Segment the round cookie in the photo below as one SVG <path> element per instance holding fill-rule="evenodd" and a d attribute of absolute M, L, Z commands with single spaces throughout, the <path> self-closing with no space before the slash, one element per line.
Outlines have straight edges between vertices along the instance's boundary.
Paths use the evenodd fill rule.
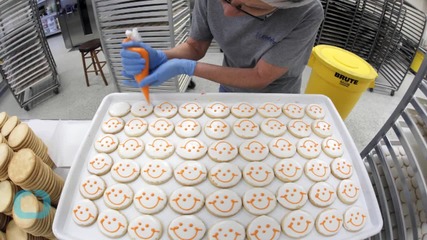
<path fill-rule="evenodd" d="M 358 187 L 354 181 L 348 179 L 340 182 L 337 189 L 337 193 L 338 197 L 343 203 L 348 204 L 352 204 L 358 200 L 360 193 L 360 187 Z"/>
<path fill-rule="evenodd" d="M 260 126 L 261 131 L 268 136 L 274 137 L 278 137 L 283 135 L 286 131 L 287 130 L 286 125 L 279 120 L 279 119 L 272 118 L 268 118 L 264 120 L 263 120 Z"/>
<path fill-rule="evenodd" d="M 240 154 L 245 160 L 250 161 L 261 161 L 265 159 L 268 156 L 269 150 L 268 146 L 257 140 L 248 140 L 244 142 L 239 146 L 239 152 Z"/>
<path fill-rule="evenodd" d="M 238 150 L 237 146 L 228 141 L 224 140 L 219 140 L 221 141 L 214 142 L 209 148 L 207 153 L 211 159 L 217 162 L 227 162 L 233 160 L 238 154 Z"/>
<path fill-rule="evenodd" d="M 266 102 L 258 107 L 258 113 L 262 116 L 266 118 L 276 118 L 280 116 L 282 112 L 282 110 L 281 106 L 277 106 L 277 105 L 271 102 Z"/>
<path fill-rule="evenodd" d="M 175 149 L 174 145 L 166 138 L 155 138 L 146 144 L 146 154 L 150 157 L 154 159 L 165 159 L 169 157 L 174 153 Z"/>
<path fill-rule="evenodd" d="M 206 232 L 206 227 L 204 223 L 197 217 L 193 215 L 188 216 L 182 216 L 178 217 L 171 221 L 168 228 L 168 234 L 171 240 L 184 240 L 182 239 L 201 240 Z"/>
<path fill-rule="evenodd" d="M 296 145 L 292 143 L 289 139 L 283 137 L 279 137 L 271 140 L 268 146 L 269 146 L 269 150 L 271 154 L 279 158 L 289 158 L 294 156 L 296 152 Z"/>
<path fill-rule="evenodd" d="M 133 199 L 133 203 L 136 209 L 140 212 L 144 214 L 154 214 L 159 212 L 163 210 L 167 204 L 167 196 L 163 190 L 158 187 L 154 186 L 144 186 L 136 193 Z"/>
<path fill-rule="evenodd" d="M 175 131 L 176 134 L 180 137 L 184 138 L 188 138 L 195 137 L 200 134 L 201 130 L 202 129 L 200 124 L 197 120 L 193 119 L 184 119 L 182 120 L 176 124 Z"/>
<path fill-rule="evenodd" d="M 111 157 L 107 154 L 103 153 L 98 153 L 100 154 L 97 154 L 93 157 L 91 159 L 88 163 L 87 170 L 91 173 L 99 176 L 104 175 L 109 172 L 111 168 L 113 165 L 113 161 Z"/>
<path fill-rule="evenodd" d="M 121 131 L 124 127 L 124 120 L 120 118 L 116 117 L 112 117 L 106 120 L 107 121 L 102 122 L 101 127 L 102 131 L 107 134 L 115 134 Z"/>
<path fill-rule="evenodd" d="M 336 194 L 334 189 L 329 183 L 323 182 L 318 182 L 311 186 L 310 190 L 309 191 L 309 199 L 312 204 L 318 207 L 325 207 L 329 206 L 334 202 L 336 198 Z"/>
<path fill-rule="evenodd" d="M 239 195 L 235 192 L 231 190 L 226 189 L 222 189 L 214 192 L 207 197 L 205 205 L 208 211 L 214 215 L 220 217 L 229 217 L 234 215 L 238 213 L 242 207 L 242 201 Z"/>
<path fill-rule="evenodd" d="M 281 227 L 279 223 L 273 218 L 268 216 L 259 216 L 251 221 L 247 227 L 247 236 L 248 240 L 258 240 L 262 239 L 275 240 L 279 239 L 281 231 Z"/>
<path fill-rule="evenodd" d="M 307 195 L 307 191 L 300 185 L 295 183 L 285 183 L 278 189 L 277 194 L 277 199 L 279 203 L 280 204 L 285 208 L 292 210 L 294 210 L 299 209 L 305 205 L 308 199 Z"/>
<path fill-rule="evenodd" d="M 108 237 L 113 238 L 117 238 L 123 236 L 127 231 L 128 223 L 126 217 L 118 211 L 109 209 L 100 213 L 97 221 L 99 230 L 105 235 Z"/>
<path fill-rule="evenodd" d="M 325 117 L 326 113 L 326 111 L 320 105 L 316 104 L 310 104 L 306 106 L 305 111 L 308 116 L 313 119 L 322 119 Z"/>
<path fill-rule="evenodd" d="M 269 185 L 274 179 L 274 173 L 272 168 L 267 164 L 263 162 L 251 162 L 247 164 L 243 170 L 243 177 L 246 182 L 250 185 L 256 187 L 263 187 Z"/>
<path fill-rule="evenodd" d="M 170 118 L 174 117 L 177 113 L 178 112 L 178 108 L 175 104 L 168 102 L 163 102 L 155 106 L 154 110 L 154 114 L 158 117 L 161 118 Z"/>
<path fill-rule="evenodd" d="M 333 133 L 331 124 L 326 121 L 322 119 L 318 119 L 314 121 L 313 121 L 311 125 L 312 129 L 313 132 L 318 136 L 322 138 L 330 137 L 332 134 Z"/>
<path fill-rule="evenodd" d="M 265 188 L 252 188 L 245 192 L 245 193 L 243 197 L 243 205 L 248 212 L 255 215 L 264 215 L 269 213 L 274 210 L 277 204 L 276 198 L 274 194 L 267 189 Z"/>
<path fill-rule="evenodd" d="M 153 184 L 161 184 L 166 182 L 172 177 L 173 173 L 172 169 L 168 163 L 166 161 L 162 160 L 150 160 L 145 163 L 141 170 L 141 175 L 142 179 L 148 183 Z"/>
<path fill-rule="evenodd" d="M 106 189 L 104 193 L 103 199 L 106 206 L 111 209 L 120 210 L 127 208 L 133 201 L 133 195 L 134 195 L 132 190 L 128 185 L 124 184 L 114 184 Z"/>
<path fill-rule="evenodd" d="M 127 183 L 132 182 L 138 178 L 140 171 L 140 167 L 138 163 L 136 161 L 132 160 L 123 159 L 116 162 L 113 166 L 111 170 L 111 174 L 112 178 L 118 182 L 125 183 Z"/>
<path fill-rule="evenodd" d="M 343 224 L 345 229 L 351 232 L 355 232 L 359 231 L 365 226 L 367 219 L 368 214 L 366 210 L 362 208 L 358 207 L 350 207 L 345 211 Z"/>
<path fill-rule="evenodd" d="M 204 111 L 204 109 L 199 103 L 195 102 L 188 102 L 181 105 L 180 106 L 178 110 L 179 114 L 184 118 L 197 118 L 203 115 Z"/>
<path fill-rule="evenodd" d="M 220 140 L 225 138 L 228 137 L 231 131 L 231 127 L 229 126 L 227 122 L 221 119 L 214 119 L 207 121 L 204 127 L 204 131 L 207 136 L 213 139 Z"/>
<path fill-rule="evenodd" d="M 208 240 L 219 240 L 217 239 L 226 240 L 245 240 L 246 238 L 245 228 L 240 224 L 235 221 L 228 220 L 224 221 L 218 222 L 209 229 L 208 236 Z"/>
<path fill-rule="evenodd" d="M 213 102 L 211 103 L 205 107 L 205 113 L 208 117 L 215 118 L 225 118 L 229 116 L 230 112 L 230 108 L 225 104 L 221 102 Z"/>
<path fill-rule="evenodd" d="M 298 138 L 302 138 L 309 137 L 312 133 L 311 127 L 309 123 L 308 125 L 304 120 L 300 119 L 294 119 L 290 121 L 289 120 L 287 128 L 290 133 L 294 136 Z"/>
<path fill-rule="evenodd" d="M 302 166 L 296 160 L 292 159 L 283 159 L 275 164 L 274 168 L 275 176 L 280 180 L 286 183 L 287 182 L 294 182 L 296 181 L 302 176 L 303 170 Z"/>
<path fill-rule="evenodd" d="M 321 153 L 321 146 L 315 139 L 311 138 L 302 138 L 304 139 L 300 139 L 297 144 L 297 152 L 303 157 L 308 159 L 312 159 L 318 157 Z"/>
<path fill-rule="evenodd" d="M 221 163 L 215 165 L 210 169 L 209 174 L 209 179 L 211 183 L 217 187 L 222 188 L 229 188 L 234 186 L 239 182 L 242 177 L 242 174 L 238 166 L 234 164 L 228 163 Z"/>
<path fill-rule="evenodd" d="M 307 162 L 306 163 L 304 169 L 305 175 L 311 180 L 315 182 L 325 181 L 325 180 L 329 178 L 331 171 L 329 165 L 324 161 L 318 159 L 314 159 Z"/>
<path fill-rule="evenodd" d="M 148 128 L 148 124 L 144 119 L 140 118 L 132 118 L 125 124 L 124 131 L 127 136 L 132 137 L 139 137 L 145 134 Z"/>
<path fill-rule="evenodd" d="M 339 232 L 342 227 L 342 224 L 343 220 L 341 214 L 335 209 L 327 209 L 318 214 L 318 215 L 315 222 L 315 225 L 317 232 L 325 236 L 331 236 L 335 235 Z"/>
<path fill-rule="evenodd" d="M 105 134 L 107 135 L 102 135 L 95 141 L 94 146 L 96 150 L 100 153 L 110 153 L 116 150 L 119 144 L 119 142 L 118 138 L 114 135 L 110 134 Z"/>
<path fill-rule="evenodd" d="M 231 112 L 235 117 L 240 118 L 249 118 L 253 117 L 256 113 L 256 108 L 250 104 L 246 102 L 241 102 L 236 104 L 231 108 Z"/>
<path fill-rule="evenodd" d="M 131 114 L 137 117 L 146 117 L 152 113 L 154 108 L 153 105 L 145 101 L 140 101 L 132 104 L 131 110 Z"/>
<path fill-rule="evenodd" d="M 342 158 L 337 158 L 332 161 L 330 166 L 332 173 L 336 178 L 341 179 L 347 179 L 351 177 L 353 173 L 353 167 L 351 163 Z"/>
<path fill-rule="evenodd" d="M 292 119 L 301 119 L 305 116 L 304 107 L 298 104 L 294 103 L 288 103 L 283 106 L 283 113 L 288 117 Z"/>
<path fill-rule="evenodd" d="M 185 159 L 194 160 L 200 159 L 201 158 L 205 155 L 207 151 L 207 147 L 205 143 L 198 139 L 194 138 L 189 138 L 180 142 L 177 147 L 176 151 L 177 155 Z"/>
<path fill-rule="evenodd" d="M 188 186 L 190 186 L 198 184 L 202 182 L 206 179 L 207 175 L 207 171 L 205 166 L 201 163 L 197 161 L 184 161 L 184 162 L 177 166 L 174 172 L 174 174 L 176 181 L 183 185 Z"/>
<path fill-rule="evenodd" d="M 238 136 L 242 138 L 249 139 L 256 137 L 259 133 L 259 126 L 253 121 L 249 119 L 243 118 L 242 119 L 238 119 L 233 125 L 233 132 Z"/>
<path fill-rule="evenodd" d="M 84 178 L 80 184 L 79 190 L 81 194 L 83 197 L 91 200 L 95 200 L 100 198 L 103 194 L 106 188 L 106 185 L 103 179 L 95 175 L 91 175 L 89 176 Z"/>
<path fill-rule="evenodd" d="M 343 146 L 342 142 L 333 137 L 327 137 L 329 138 L 325 138 L 322 142 L 322 148 L 324 153 L 333 158 L 341 157 L 343 154 L 344 153 Z"/>
<path fill-rule="evenodd" d="M 282 220 L 281 224 L 282 228 L 282 231 L 288 236 L 292 238 L 299 239 L 304 237 L 308 235 L 313 230 L 315 221 L 312 215 L 302 210 L 295 210 L 297 211 L 292 211 L 285 216 Z"/>
<path fill-rule="evenodd" d="M 157 118 L 156 120 L 148 125 L 148 130 L 151 135 L 155 137 L 166 137 L 173 133 L 174 129 L 174 124 L 169 119 L 165 118 Z"/>
<path fill-rule="evenodd" d="M 157 240 L 161 239 L 163 229 L 162 228 L 161 222 L 156 218 L 152 216 L 148 215 L 144 215 L 138 217 L 130 222 L 128 229 L 128 233 L 132 240 L 133 239 L 144 239 Z"/>
<path fill-rule="evenodd" d="M 197 188 L 193 187 L 184 187 L 176 189 L 170 196 L 169 199 L 169 205 L 175 212 L 186 215 L 195 213 L 199 211 L 204 207 L 205 199 L 203 195 Z"/>
<path fill-rule="evenodd" d="M 109 107 L 108 111 L 110 115 L 110 116 L 115 117 L 121 117 L 125 116 L 130 112 L 130 108 L 131 108 L 130 104 L 126 102 L 120 102 L 113 104 Z"/>
<path fill-rule="evenodd" d="M 118 149 L 118 153 L 121 158 L 129 159 L 133 159 L 139 157 L 143 152 L 145 148 L 145 146 L 142 140 L 138 138 L 128 138 L 123 141 L 123 142 L 119 144 Z"/>
<path fill-rule="evenodd" d="M 75 223 L 82 226 L 89 226 L 93 224 L 96 220 L 98 216 L 98 209 L 96 205 L 90 200 L 85 199 L 77 202 L 74 206 L 72 212 L 73 212 L 72 217 Z"/>

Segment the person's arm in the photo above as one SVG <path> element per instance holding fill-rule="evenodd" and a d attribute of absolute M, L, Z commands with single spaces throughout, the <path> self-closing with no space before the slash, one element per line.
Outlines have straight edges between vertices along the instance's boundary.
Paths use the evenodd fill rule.
<path fill-rule="evenodd" d="M 202 59 L 205 55 L 211 43 L 211 41 L 202 41 L 194 39 L 190 37 L 189 37 L 186 42 L 183 43 L 171 49 L 167 50 L 164 51 L 168 59 L 172 59 L 176 58 L 181 59 L 186 59 L 197 60 L 195 61 Z"/>

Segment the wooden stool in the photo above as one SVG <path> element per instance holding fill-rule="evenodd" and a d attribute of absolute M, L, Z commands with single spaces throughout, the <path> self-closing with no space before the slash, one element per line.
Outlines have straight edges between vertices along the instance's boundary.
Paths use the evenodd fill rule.
<path fill-rule="evenodd" d="M 94 72 L 97 76 L 99 72 L 100 73 L 104 82 L 107 87 L 108 85 L 106 79 L 102 70 L 102 68 L 106 65 L 106 61 L 99 61 L 97 54 L 102 51 L 101 42 L 100 44 L 100 39 L 94 39 L 84 43 L 79 46 L 79 50 L 81 54 L 84 70 L 86 82 L 86 83 L 89 88 L 88 73 L 90 72 Z M 87 58 L 91 58 L 92 62 L 87 66 L 86 65 L 86 60 Z M 89 70 L 92 65 L 94 70 Z M 90 54 L 90 56 L 86 55 Z"/>

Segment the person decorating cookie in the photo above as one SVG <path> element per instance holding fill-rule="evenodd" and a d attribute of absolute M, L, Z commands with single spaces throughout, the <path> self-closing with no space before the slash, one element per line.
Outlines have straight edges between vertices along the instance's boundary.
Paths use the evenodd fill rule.
<path fill-rule="evenodd" d="M 318 29 L 324 17 L 323 9 L 319 0 L 196 0 L 192 18 L 192 23 L 188 40 L 174 48 L 163 51 L 153 49 L 147 43 L 133 41 L 122 44 L 121 56 L 124 69 L 123 76 L 131 79 L 124 83 L 135 87 L 152 86 L 157 86 L 177 75 L 183 74 L 205 78 L 220 84 L 219 92 L 250 92 L 273 93 L 300 93 L 302 73 L 309 59 Z M 219 66 L 196 61 L 204 57 L 213 39 L 218 43 L 224 54 L 223 66 Z M 149 74 L 139 85 L 133 80 L 135 75 L 143 70 L 145 62 L 138 53 L 126 49 L 130 47 L 142 47 L 148 51 L 150 59 Z"/>

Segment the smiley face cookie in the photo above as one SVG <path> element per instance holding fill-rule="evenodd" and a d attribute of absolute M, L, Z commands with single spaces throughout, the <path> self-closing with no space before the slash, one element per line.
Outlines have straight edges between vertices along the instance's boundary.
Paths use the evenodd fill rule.
<path fill-rule="evenodd" d="M 120 118 L 116 117 L 111 117 L 102 123 L 101 128 L 104 133 L 109 134 L 114 134 L 120 132 L 124 127 L 124 120 Z"/>
<path fill-rule="evenodd" d="M 177 135 L 183 138 L 187 138 L 196 137 L 201 131 L 201 126 L 199 122 L 197 120 L 193 119 L 184 119 L 182 120 L 176 124 L 175 131 Z"/>
<path fill-rule="evenodd" d="M 166 161 L 162 160 L 148 160 L 144 165 L 141 170 L 141 175 L 142 179 L 148 183 L 153 184 L 161 184 L 166 182 L 172 177 L 173 173 L 172 169 L 168 163 Z"/>
<path fill-rule="evenodd" d="M 230 108 L 225 104 L 221 102 L 213 102 L 211 103 L 205 107 L 205 112 L 208 117 L 215 118 L 225 118 L 229 116 L 230 112 Z"/>
<path fill-rule="evenodd" d="M 274 173 L 272 168 L 265 163 L 261 162 L 252 162 L 247 164 L 243 170 L 243 177 L 246 182 L 252 186 L 257 187 L 261 187 L 269 185 L 274 179 Z"/>
<path fill-rule="evenodd" d="M 240 180 L 242 176 L 242 174 L 238 166 L 234 164 L 228 163 L 220 163 L 211 168 L 209 172 L 209 179 L 212 184 L 220 188 L 227 188 L 235 186 Z"/>
<path fill-rule="evenodd" d="M 207 175 L 207 171 L 205 166 L 201 163 L 196 161 L 186 161 L 182 163 L 175 169 L 174 174 L 176 181 L 183 185 L 190 186 L 198 184 L 202 182 L 206 179 Z"/>
<path fill-rule="evenodd" d="M 348 204 L 352 204 L 357 201 L 360 194 L 360 187 L 358 187 L 354 181 L 348 179 L 340 182 L 337 189 L 337 193 L 338 197 L 343 203 Z"/>
<path fill-rule="evenodd" d="M 297 151 L 301 156 L 305 158 L 310 159 L 318 157 L 321 153 L 321 146 L 315 139 L 311 138 L 302 138 L 304 139 L 300 139 L 297 144 Z"/>
<path fill-rule="evenodd" d="M 347 179 L 351 177 L 353 172 L 353 167 L 351 163 L 342 158 L 337 158 L 333 160 L 330 166 L 331 168 L 332 173 L 336 178 L 341 179 Z"/>
<path fill-rule="evenodd" d="M 145 186 L 137 192 L 134 197 L 133 202 L 134 205 L 136 209 L 140 212 L 144 214 L 154 214 L 159 212 L 163 210 L 167 204 L 167 196 L 162 189 L 159 188 L 154 186 Z"/>
<path fill-rule="evenodd" d="M 344 228 L 349 231 L 354 232 L 360 231 L 365 225 L 367 220 L 368 214 L 366 210 L 362 208 L 358 207 L 350 207 L 345 211 L 344 216 Z"/>
<path fill-rule="evenodd" d="M 323 235 L 326 236 L 331 236 L 335 235 L 339 232 L 342 227 L 342 225 L 343 219 L 341 214 L 335 209 L 327 209 L 322 212 L 318 215 L 316 219 L 315 226 L 318 232 Z"/>
<path fill-rule="evenodd" d="M 110 153 L 116 150 L 119 144 L 119 142 L 118 138 L 114 135 L 110 134 L 105 134 L 107 135 L 102 135 L 95 141 L 94 146 L 96 150 L 100 153 Z"/>
<path fill-rule="evenodd" d="M 150 157 L 154 159 L 165 159 L 169 157 L 174 153 L 175 149 L 174 145 L 166 138 L 155 138 L 146 144 L 146 154 Z"/>
<path fill-rule="evenodd" d="M 305 113 L 304 108 L 302 105 L 294 103 L 288 103 L 283 106 L 283 113 L 287 116 L 292 119 L 301 119 L 304 117 Z"/>
<path fill-rule="evenodd" d="M 302 176 L 303 170 L 303 169 L 300 163 L 293 159 L 283 159 L 275 164 L 274 168 L 275 176 L 280 180 L 286 183 L 287 182 L 292 182 L 296 181 Z"/>
<path fill-rule="evenodd" d="M 124 183 L 128 183 L 133 181 L 137 179 L 139 175 L 140 171 L 140 167 L 138 163 L 136 162 L 137 161 L 124 159 L 125 160 L 120 160 L 116 162 L 113 166 L 111 170 L 111 174 L 112 178 L 118 182 Z"/>
<path fill-rule="evenodd" d="M 312 204 L 318 207 L 325 207 L 329 206 L 335 201 L 336 197 L 336 193 L 334 189 L 329 183 L 323 182 L 319 182 L 313 185 L 312 185 L 309 191 L 309 199 Z"/>
<path fill-rule="evenodd" d="M 199 103 L 195 102 L 188 102 L 181 105 L 180 106 L 178 111 L 180 115 L 184 118 L 197 118 L 204 114 L 204 109 Z"/>
<path fill-rule="evenodd" d="M 208 211 L 214 215 L 220 217 L 229 217 L 234 215 L 238 213 L 242 206 L 242 200 L 238 194 L 231 190 L 224 189 L 214 192 L 206 198 L 206 202 L 205 204 Z"/>
<path fill-rule="evenodd" d="M 301 185 L 293 183 L 285 183 L 278 189 L 277 194 L 277 199 L 279 203 L 280 204 L 284 207 L 291 210 L 299 209 L 305 205 L 308 199 L 307 194 L 307 192 Z"/>
<path fill-rule="evenodd" d="M 154 108 L 153 105 L 145 101 L 140 101 L 132 104 L 131 110 L 131 114 L 137 117 L 146 117 L 152 113 Z"/>
<path fill-rule="evenodd" d="M 253 138 L 259 134 L 259 126 L 253 121 L 249 119 L 244 118 L 236 121 L 233 125 L 233 130 L 236 135 L 242 138 L 249 139 Z"/>
<path fill-rule="evenodd" d="M 331 124 L 328 122 L 322 119 L 318 119 L 318 120 L 313 121 L 311 125 L 312 129 L 313 132 L 318 136 L 323 138 L 330 137 L 332 134 L 333 133 Z"/>
<path fill-rule="evenodd" d="M 211 227 L 208 233 L 208 240 L 219 240 L 217 239 L 226 240 L 245 240 L 246 238 L 245 228 L 239 223 L 235 221 L 226 220 L 228 221 L 223 221 L 217 223 Z"/>
<path fill-rule="evenodd" d="M 263 188 L 252 188 L 245 192 L 244 196 L 243 197 L 243 204 L 246 210 L 250 213 L 256 215 L 264 215 L 269 213 L 274 210 L 277 204 L 276 198 L 274 194 L 267 189 Z"/>
<path fill-rule="evenodd" d="M 282 229 L 285 234 L 290 237 L 297 239 L 299 239 L 305 236 L 306 236 L 313 230 L 315 221 L 312 215 L 302 210 L 297 210 L 291 212 L 284 217 L 281 223 Z"/>
<path fill-rule="evenodd" d="M 130 112 L 131 107 L 129 103 L 125 102 L 119 102 L 114 104 L 113 104 L 109 107 L 108 111 L 110 115 L 110 116 L 115 117 L 122 117 L 126 115 Z"/>
<path fill-rule="evenodd" d="M 128 229 L 128 233 L 131 238 L 134 239 L 157 240 L 161 239 L 162 233 L 162 226 L 159 220 L 156 218 L 152 216 L 147 215 L 143 215 L 138 217 L 130 222 Z"/>
<path fill-rule="evenodd" d="M 197 217 L 193 215 L 188 216 L 181 216 L 175 219 L 169 224 L 168 229 L 168 233 L 169 237 L 173 240 L 181 240 L 185 239 L 192 240 L 202 240 L 206 232 L 206 227 L 204 223 Z"/>
<path fill-rule="evenodd" d="M 323 107 L 317 104 L 310 104 L 306 106 L 305 111 L 308 116 L 313 119 L 322 119 L 325 117 L 326 113 L 326 112 L 323 108 Z"/>
<path fill-rule="evenodd" d="M 341 141 L 333 137 L 328 137 L 322 141 L 322 148 L 325 153 L 326 154 L 331 157 L 334 158 L 340 157 L 342 156 L 344 152 L 343 145 Z"/>
<path fill-rule="evenodd" d="M 90 173 L 100 176 L 105 174 L 109 172 L 113 164 L 113 161 L 111 157 L 107 154 L 103 153 L 99 153 L 92 157 L 88 164 L 87 168 Z"/>
<path fill-rule="evenodd" d="M 194 160 L 200 159 L 201 158 L 205 155 L 207 151 L 207 147 L 205 143 L 198 139 L 194 138 L 188 138 L 178 144 L 176 151 L 177 155 L 185 159 Z"/>
<path fill-rule="evenodd" d="M 314 159 L 307 162 L 306 163 L 304 169 L 305 175 L 311 180 L 315 182 L 325 181 L 325 180 L 329 178 L 331 170 L 330 169 L 329 165 L 324 161 L 318 159 Z"/>
<path fill-rule="evenodd" d="M 257 140 L 248 140 L 244 142 L 239 146 L 239 152 L 240 154 L 245 160 L 250 161 L 261 161 L 265 159 L 268 156 L 269 150 L 268 146 L 261 142 Z"/>
<path fill-rule="evenodd" d="M 72 217 L 75 223 L 82 226 L 89 226 L 93 224 L 96 220 L 98 216 L 98 208 L 92 201 L 85 199 L 77 202 L 74 206 L 72 212 Z"/>
<path fill-rule="evenodd" d="M 260 126 L 261 131 L 268 136 L 275 137 L 281 136 L 285 133 L 287 129 L 285 124 L 279 120 L 274 118 L 268 118 L 264 120 L 263 120 Z"/>
<path fill-rule="evenodd" d="M 310 124 L 307 123 L 303 120 L 299 119 L 296 119 L 289 121 L 287 128 L 290 133 L 294 136 L 298 138 L 303 138 L 308 137 L 310 136 L 312 132 Z"/>
<path fill-rule="evenodd" d="M 155 106 L 154 110 L 154 114 L 158 117 L 161 118 L 170 118 L 174 117 L 177 113 L 178 112 L 178 108 L 175 104 L 168 102 L 163 102 Z"/>
<path fill-rule="evenodd" d="M 146 132 L 148 128 L 148 124 L 144 119 L 140 118 L 131 118 L 126 124 L 124 128 L 124 131 L 127 136 L 132 137 L 139 137 L 146 133 Z"/>
<path fill-rule="evenodd" d="M 205 124 L 204 131 L 207 136 L 213 139 L 220 140 L 225 138 L 229 135 L 231 131 L 231 127 L 229 126 L 227 122 L 221 119 L 212 119 L 214 120 L 210 120 Z"/>
<path fill-rule="evenodd" d="M 268 102 L 263 104 L 258 107 L 258 113 L 262 116 L 266 118 L 276 118 L 280 116 L 282 112 L 282 110 L 281 106 L 279 106 L 271 102 Z"/>
<path fill-rule="evenodd" d="M 231 108 L 231 112 L 235 117 L 240 118 L 249 118 L 253 117 L 256 113 L 256 108 L 250 104 L 246 102 L 241 102 L 236 104 Z"/>
<path fill-rule="evenodd" d="M 267 216 L 260 216 L 251 221 L 251 222 L 247 227 L 247 236 L 249 240 L 258 240 L 262 239 L 275 240 L 279 239 L 281 230 L 281 226 L 280 225 L 274 218 Z"/>
<path fill-rule="evenodd" d="M 133 159 L 138 157 L 141 155 L 145 148 L 145 146 L 142 140 L 138 138 L 128 138 L 123 141 L 123 142 L 119 144 L 118 149 L 118 153 L 122 158 L 129 159 Z"/>
<path fill-rule="evenodd" d="M 103 198 L 105 205 L 111 209 L 120 210 L 127 208 L 132 202 L 133 200 L 133 195 L 134 195 L 132 190 L 128 185 L 124 184 L 114 184 L 105 190 Z"/>
<path fill-rule="evenodd" d="M 128 223 L 126 217 L 118 211 L 109 209 L 100 213 L 97 221 L 99 230 L 106 236 L 112 238 L 117 238 L 123 236 L 127 231 Z"/>
<path fill-rule="evenodd" d="M 174 124 L 169 119 L 165 118 L 157 118 L 154 122 L 150 123 L 148 127 L 148 130 L 151 135 L 155 137 L 166 137 L 173 133 L 174 129 Z"/>
<path fill-rule="evenodd" d="M 203 195 L 197 188 L 191 187 L 184 187 L 176 189 L 170 196 L 169 199 L 169 205 L 172 209 L 178 213 L 187 215 L 188 214 L 192 214 L 197 212 L 203 208 L 205 199 Z"/>
<path fill-rule="evenodd" d="M 94 175 L 90 175 L 90 176 L 84 178 L 80 184 L 79 188 L 80 192 L 83 197 L 91 200 L 95 200 L 100 198 L 103 194 L 106 188 L 106 185 L 103 179 L 99 177 Z"/>
<path fill-rule="evenodd" d="M 294 156 L 296 152 L 296 145 L 290 141 L 291 140 L 283 137 L 279 137 L 271 140 L 268 146 L 271 154 L 279 158 L 289 158 Z"/>
<path fill-rule="evenodd" d="M 213 160 L 217 162 L 227 162 L 233 160 L 238 154 L 238 150 L 237 146 L 228 141 L 224 140 L 220 140 L 220 141 L 215 142 L 209 147 L 208 152 L 209 157 Z"/>

